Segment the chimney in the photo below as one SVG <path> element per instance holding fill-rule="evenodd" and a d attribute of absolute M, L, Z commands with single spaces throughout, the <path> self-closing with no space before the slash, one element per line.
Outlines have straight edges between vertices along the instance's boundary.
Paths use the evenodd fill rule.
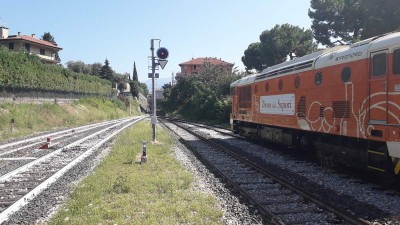
<path fill-rule="evenodd" d="M 35 38 L 35 34 L 30 35 L 33 37 L 31 38 Z"/>
<path fill-rule="evenodd" d="M 9 34 L 8 36 L 8 28 L 1 26 L 0 29 L 0 38 L 8 38 Z"/>
<path fill-rule="evenodd" d="M 21 36 L 21 32 L 18 32 L 18 36 L 17 34 L 18 37 Z"/>

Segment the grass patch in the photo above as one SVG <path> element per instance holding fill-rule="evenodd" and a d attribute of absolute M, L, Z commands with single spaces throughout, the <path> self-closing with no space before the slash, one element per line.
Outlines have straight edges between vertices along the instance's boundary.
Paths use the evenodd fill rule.
<path fill-rule="evenodd" d="M 66 127 L 70 127 L 112 119 L 120 118 L 129 116 L 129 110 L 120 100 L 112 100 L 105 98 L 89 98 L 76 101 L 71 104 L 60 105 L 52 103 L 36 104 L 22 104 L 6 103 L 0 104 L 0 141 L 6 140 L 12 138 L 24 136 L 38 132 L 50 130 L 55 128 Z M 133 109 L 137 109 L 137 104 L 134 103 Z M 131 115 L 137 115 L 140 113 L 136 111 Z M 11 124 L 11 119 L 15 120 L 13 124 Z"/>
<path fill-rule="evenodd" d="M 142 150 L 142 141 L 151 141 L 151 126 L 149 122 L 141 122 L 119 136 L 108 157 L 97 167 L 92 175 L 86 178 L 75 187 L 66 205 L 51 219 L 50 224 L 221 224 L 222 212 L 216 208 L 216 199 L 212 196 L 191 191 L 190 186 L 193 180 L 192 175 L 183 168 L 172 155 L 172 148 L 174 141 L 166 132 L 160 129 L 157 130 L 157 139 L 160 144 L 152 144 L 148 142 L 147 149 L 148 162 L 143 164 L 135 163 Z"/>

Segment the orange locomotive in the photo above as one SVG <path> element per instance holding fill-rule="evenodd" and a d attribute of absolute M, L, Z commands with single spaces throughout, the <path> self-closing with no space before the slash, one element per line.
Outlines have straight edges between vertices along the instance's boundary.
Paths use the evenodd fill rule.
<path fill-rule="evenodd" d="M 266 140 L 290 146 L 297 146 L 302 148 L 315 150 L 322 163 L 338 162 L 369 169 L 375 171 L 399 175 L 400 165 L 400 31 L 372 38 L 346 46 L 339 46 L 314 53 L 264 69 L 261 73 L 245 77 L 231 84 L 232 106 L 231 125 L 234 132 L 249 137 Z"/>

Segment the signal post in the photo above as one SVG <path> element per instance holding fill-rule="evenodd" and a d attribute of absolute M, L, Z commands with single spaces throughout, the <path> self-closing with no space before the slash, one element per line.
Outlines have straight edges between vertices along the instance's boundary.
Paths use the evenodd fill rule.
<path fill-rule="evenodd" d="M 159 47 L 156 53 L 157 55 L 157 61 L 156 63 L 156 58 L 154 55 L 154 41 L 158 40 L 160 45 L 161 40 L 159 39 L 151 39 L 151 49 L 150 47 L 151 53 L 151 73 L 149 73 L 149 79 L 151 76 L 152 80 L 152 84 L 153 102 L 153 107 L 152 112 L 153 110 L 153 115 L 151 116 L 152 130 L 152 139 L 154 143 L 156 140 L 156 126 L 157 122 L 156 109 L 156 93 L 155 82 L 155 78 L 158 78 L 158 74 L 155 73 L 156 68 L 160 65 L 163 70 L 168 61 L 167 59 L 169 55 L 169 53 L 167 49 L 163 47 Z"/>

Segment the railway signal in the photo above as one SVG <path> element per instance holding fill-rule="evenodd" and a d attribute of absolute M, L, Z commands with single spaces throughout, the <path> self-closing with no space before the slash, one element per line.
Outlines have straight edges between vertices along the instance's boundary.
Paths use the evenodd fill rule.
<path fill-rule="evenodd" d="M 169 54 L 168 50 L 166 48 L 162 47 L 160 47 L 157 51 L 157 56 L 158 58 L 163 60 L 168 58 Z"/>
<path fill-rule="evenodd" d="M 163 47 L 159 47 L 156 52 L 156 56 L 155 58 L 154 51 L 154 41 L 158 40 L 160 44 L 161 40 L 159 39 L 151 39 L 151 49 L 150 47 L 151 53 L 151 66 L 152 71 L 149 74 L 149 78 L 152 78 L 152 83 L 153 103 L 153 108 L 152 106 L 153 115 L 151 116 L 152 126 L 152 131 L 153 129 L 152 136 L 153 142 L 157 141 L 156 140 L 156 126 L 157 122 L 156 109 L 156 97 L 155 86 L 155 82 L 156 75 L 155 71 L 158 65 L 160 65 L 163 70 L 168 61 L 167 59 L 169 55 L 167 48 Z M 157 57 L 157 61 L 156 63 L 156 59 Z"/>
<path fill-rule="evenodd" d="M 165 60 L 168 58 L 169 54 L 168 50 L 166 48 L 162 47 L 160 47 L 157 51 L 157 57 L 159 58 L 158 61 L 158 65 L 160 65 L 163 70 L 165 66 L 167 64 L 168 60 Z"/>

